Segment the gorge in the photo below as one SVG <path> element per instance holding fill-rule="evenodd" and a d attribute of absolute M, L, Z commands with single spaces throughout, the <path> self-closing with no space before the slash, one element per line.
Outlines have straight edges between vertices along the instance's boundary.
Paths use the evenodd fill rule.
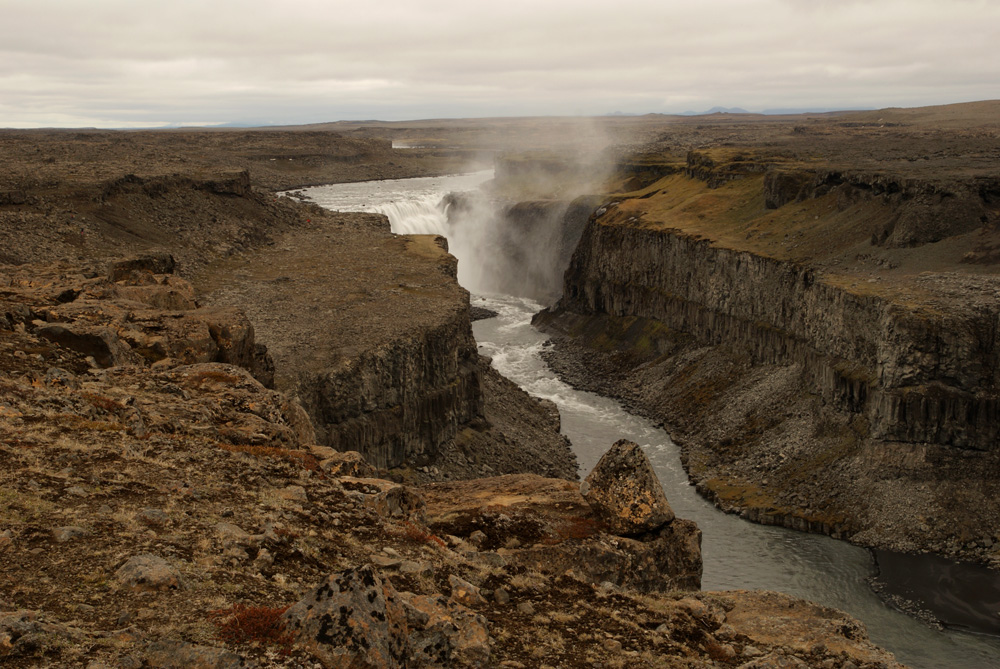
<path fill-rule="evenodd" d="M 928 615 L 947 622 L 952 615 L 968 631 L 996 633 L 991 611 L 995 604 L 996 580 L 978 581 L 982 590 L 950 605 L 935 600 L 947 599 L 947 590 L 934 586 L 934 569 L 925 572 L 927 582 L 908 591 L 909 601 L 878 598 L 905 572 L 880 571 L 868 551 L 819 537 L 753 524 L 720 513 L 688 483 L 678 449 L 667 434 L 650 422 L 627 414 L 613 402 L 575 390 L 559 381 L 544 362 L 547 336 L 533 329 L 529 321 L 542 306 L 526 295 L 506 295 L 495 292 L 498 286 L 510 286 L 526 294 L 538 294 L 541 286 L 528 275 L 496 278 L 462 271 L 463 262 L 482 269 L 484 256 L 501 253 L 494 244 L 497 237 L 510 237 L 525 224 L 523 219 L 513 224 L 514 231 L 497 230 L 511 213 L 528 209 L 504 206 L 498 211 L 477 210 L 475 218 L 449 211 L 455 202 L 480 197 L 463 191 L 488 183 L 489 174 L 474 174 L 445 179 L 416 179 L 397 182 L 324 186 L 304 191 L 311 200 L 333 209 L 348 210 L 352 207 L 386 214 L 397 232 L 441 234 L 460 242 L 451 246 L 459 260 L 459 275 L 473 291 L 472 303 L 497 313 L 498 317 L 473 324 L 477 342 L 499 370 L 533 394 L 555 402 L 561 411 L 563 431 L 569 436 L 583 472 L 589 471 L 609 442 L 623 436 L 645 446 L 675 510 L 684 517 L 694 519 L 703 533 L 704 585 L 706 589 L 762 589 L 783 591 L 851 612 L 865 622 L 873 639 L 894 651 L 899 659 L 911 665 L 931 667 L 958 662 L 973 666 L 988 663 L 1000 647 L 995 640 L 958 631 L 930 630 L 927 623 L 893 608 L 902 604 L 912 611 L 932 609 Z M 972 578 L 976 568 L 968 566 L 965 573 L 949 564 L 954 579 Z M 548 246 L 551 263 L 558 265 L 557 244 Z M 646 244 L 647 258 L 668 257 Z M 628 254 L 630 248 L 617 242 L 607 246 Z M 672 267 L 698 263 L 696 259 L 684 258 Z M 549 222 L 557 230 L 566 229 L 558 218 Z M 504 259 L 492 258 L 493 267 L 504 267 Z M 891 554 L 885 554 L 885 564 L 893 564 Z M 912 564 L 905 570 L 925 568 Z M 609 266 L 619 266 L 612 256 Z M 553 235 L 552 230 L 535 235 Z"/>
<path fill-rule="evenodd" d="M 276 666 L 384 653 L 398 663 L 654 666 L 897 666 L 848 615 L 784 595 L 691 588 L 777 587 L 870 615 L 873 634 L 912 666 L 985 665 L 997 654 L 992 637 L 931 630 L 883 605 L 866 587 L 872 562 L 857 546 L 720 514 L 691 488 L 749 519 L 838 535 L 863 545 L 934 551 L 990 563 L 996 546 L 991 468 L 990 414 L 995 136 L 973 106 L 947 111 L 960 130 L 934 120 L 936 112 L 887 111 L 889 127 L 863 113 L 764 120 L 637 118 L 506 122 L 425 122 L 259 131 L 0 132 L 7 161 L 0 168 L 0 431 L 0 564 L 0 652 L 16 666 L 95 664 L 169 667 L 171 656 Z M 417 198 L 429 216 L 397 235 L 383 215 L 324 210 L 288 190 L 316 184 L 447 173 L 497 150 L 498 178 L 480 195 L 450 186 Z M 624 435 L 644 445 L 680 518 L 617 534 L 572 480 Z M 316 634 L 303 609 L 331 605 L 327 591 L 356 592 L 384 611 L 386 625 L 340 625 L 334 635 Z M 295 638 L 284 657 L 269 641 L 225 638 L 223 629 L 245 612 L 285 611 Z M 934 572 L 886 551 L 876 586 L 913 601 L 912 583 L 892 583 L 891 570 L 920 572 L 919 591 Z M 990 574 L 956 603 L 985 605 L 955 623 L 988 632 Z M 617 397 L 645 420 L 623 413 L 615 403 L 568 387 L 545 363 L 574 385 Z M 528 321 L 543 302 L 555 306 L 535 319 L 554 337 L 550 347 Z M 604 137 L 584 161 L 576 147 L 590 132 Z M 365 208 L 410 206 L 368 193 Z M 501 368 L 535 395 L 519 389 L 494 369 Z"/>

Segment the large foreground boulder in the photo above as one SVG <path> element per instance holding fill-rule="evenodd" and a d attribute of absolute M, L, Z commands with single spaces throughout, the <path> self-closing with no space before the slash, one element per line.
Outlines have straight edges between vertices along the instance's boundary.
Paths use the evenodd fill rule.
<path fill-rule="evenodd" d="M 675 516 L 668 502 L 661 485 L 644 451 L 636 443 L 626 440 L 619 440 L 602 457 L 591 473 L 585 478 L 584 497 L 607 525 L 612 533 L 623 536 L 635 536 L 655 531 L 674 520 Z"/>
<path fill-rule="evenodd" d="M 490 666 L 490 639 L 485 618 L 464 606 L 440 596 L 433 597 L 398 592 L 369 565 L 334 574 L 282 615 L 286 631 L 294 636 L 295 643 L 313 654 L 327 667 L 373 667 L 388 668 L 412 666 Z"/>

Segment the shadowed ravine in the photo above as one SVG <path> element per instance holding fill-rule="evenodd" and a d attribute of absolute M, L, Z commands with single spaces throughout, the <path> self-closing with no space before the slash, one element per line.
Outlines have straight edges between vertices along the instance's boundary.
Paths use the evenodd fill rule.
<path fill-rule="evenodd" d="M 511 276 L 496 276 L 495 242 L 497 232 L 492 218 L 465 217 L 460 226 L 448 220 L 441 202 L 446 193 L 474 188 L 489 178 L 488 172 L 455 177 L 347 184 L 307 189 L 308 197 L 329 209 L 377 211 L 388 215 L 395 233 L 437 233 L 448 237 L 450 251 L 459 258 L 459 281 L 474 294 L 473 304 L 498 312 L 498 317 L 475 323 L 474 332 L 482 353 L 492 357 L 494 366 L 529 392 L 556 402 L 562 415 L 562 430 L 572 441 L 583 472 L 587 472 L 611 443 L 621 438 L 633 439 L 647 450 L 677 515 L 696 521 L 703 531 L 704 589 L 775 589 L 844 610 L 866 623 L 873 641 L 894 652 L 899 660 L 915 667 L 964 666 L 992 666 L 1000 652 L 1000 638 L 967 633 L 957 627 L 997 633 L 988 623 L 995 618 L 995 593 L 980 589 L 981 601 L 970 601 L 976 593 L 966 592 L 962 601 L 942 595 L 935 587 L 949 588 L 947 580 L 938 578 L 945 569 L 953 580 L 964 580 L 960 566 L 911 557 L 905 567 L 888 555 L 881 559 L 882 575 L 867 550 L 825 537 L 754 524 L 721 512 L 694 491 L 680 463 L 678 450 L 666 433 L 647 420 L 627 414 L 615 401 L 572 389 L 557 378 L 540 357 L 546 336 L 531 327 L 531 315 L 543 306 L 528 298 L 497 292 L 511 289 Z M 878 597 L 868 582 L 874 578 L 883 590 L 917 600 L 915 609 L 932 609 L 935 617 L 955 623 L 956 629 L 939 629 L 895 609 Z M 919 582 L 909 583 L 902 577 L 918 569 L 923 575 Z M 531 294 L 538 286 L 530 286 L 521 294 Z"/>

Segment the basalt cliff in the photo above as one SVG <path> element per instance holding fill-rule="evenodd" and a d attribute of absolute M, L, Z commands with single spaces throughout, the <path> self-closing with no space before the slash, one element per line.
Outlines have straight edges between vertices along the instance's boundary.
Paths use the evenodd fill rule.
<path fill-rule="evenodd" d="M 997 564 L 998 493 L 998 370 L 1000 291 L 995 255 L 1000 209 L 996 126 L 985 122 L 974 131 L 952 132 L 900 113 L 905 122 L 886 130 L 885 123 L 850 126 L 856 145 L 834 137 L 828 125 L 797 126 L 765 148 L 733 132 L 726 144 L 706 142 L 694 151 L 665 146 L 622 165 L 619 188 L 591 215 L 565 276 L 561 300 L 535 322 L 558 336 L 549 361 L 577 384 L 623 398 L 631 407 L 666 424 L 682 445 L 689 474 L 702 491 L 723 508 L 757 521 L 834 534 L 871 546 L 944 553 Z"/>

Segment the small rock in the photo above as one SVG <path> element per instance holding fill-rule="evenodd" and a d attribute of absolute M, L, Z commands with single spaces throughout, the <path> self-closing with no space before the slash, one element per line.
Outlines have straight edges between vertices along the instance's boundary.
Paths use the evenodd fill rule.
<path fill-rule="evenodd" d="M 370 556 L 372 564 L 381 568 L 392 569 L 398 568 L 403 563 L 402 559 L 376 554 Z"/>
<path fill-rule="evenodd" d="M 289 485 L 277 493 L 279 497 L 286 500 L 300 502 L 307 502 L 308 499 L 306 491 L 303 486 L 293 485 Z"/>
<path fill-rule="evenodd" d="M 433 568 L 428 563 L 405 560 L 399 565 L 399 571 L 404 574 L 425 575 L 429 576 L 433 574 Z"/>
<path fill-rule="evenodd" d="M 273 555 L 265 548 L 261 548 L 253 562 L 254 568 L 258 571 L 262 571 L 272 566 L 274 561 Z"/>
<path fill-rule="evenodd" d="M 58 543 L 64 543 L 90 535 L 89 531 L 82 527 L 76 526 L 66 526 L 64 527 L 56 528 L 52 533 L 53 540 Z"/>
<path fill-rule="evenodd" d="M 468 541 L 478 549 L 481 549 L 488 539 L 485 533 L 480 530 L 476 530 L 469 535 Z"/>
<path fill-rule="evenodd" d="M 743 648 L 741 655 L 744 657 L 751 658 L 762 656 L 763 652 L 754 646 L 750 645 L 748 645 Z"/>
<path fill-rule="evenodd" d="M 377 470 L 364 460 L 363 456 L 359 452 L 353 451 L 338 452 L 326 447 L 314 446 L 312 450 L 314 455 L 320 458 L 320 468 L 327 475 L 333 477 L 341 477 L 345 476 L 363 478 L 376 476 Z"/>
<path fill-rule="evenodd" d="M 479 561 L 490 567 L 499 568 L 503 568 L 507 566 L 507 561 L 503 556 L 496 552 L 492 551 L 484 551 L 475 556 Z"/>
<path fill-rule="evenodd" d="M 247 532 L 235 524 L 224 522 L 220 522 L 215 525 L 214 529 L 217 536 L 225 543 L 249 543 L 251 535 Z"/>
<path fill-rule="evenodd" d="M 521 601 L 516 607 L 519 613 L 526 615 L 534 615 L 535 610 L 531 602 L 525 601 Z"/>
<path fill-rule="evenodd" d="M 4 530 L 0 535 L 0 552 L 5 551 L 13 545 L 13 535 L 11 530 Z"/>
<path fill-rule="evenodd" d="M 501 587 L 494 590 L 493 597 L 496 602 L 501 605 L 505 605 L 509 603 L 510 599 L 510 596 L 506 589 Z"/>
<path fill-rule="evenodd" d="M 602 644 L 603 648 L 612 653 L 618 653 L 622 651 L 622 646 L 621 642 L 615 639 L 605 639 Z"/>
<path fill-rule="evenodd" d="M 170 521 L 169 515 L 160 509 L 147 507 L 140 510 L 139 515 L 140 520 L 152 525 L 156 525 L 160 526 L 165 525 Z"/>
<path fill-rule="evenodd" d="M 693 618 L 703 619 L 708 617 L 710 612 L 707 606 L 702 602 L 693 598 L 684 598 L 677 601 L 677 604 L 688 611 Z"/>
<path fill-rule="evenodd" d="M 468 607 L 472 607 L 486 604 L 485 600 L 482 596 L 479 588 L 455 575 L 449 575 L 449 584 L 451 587 L 451 594 L 450 598 L 454 601 Z"/>

